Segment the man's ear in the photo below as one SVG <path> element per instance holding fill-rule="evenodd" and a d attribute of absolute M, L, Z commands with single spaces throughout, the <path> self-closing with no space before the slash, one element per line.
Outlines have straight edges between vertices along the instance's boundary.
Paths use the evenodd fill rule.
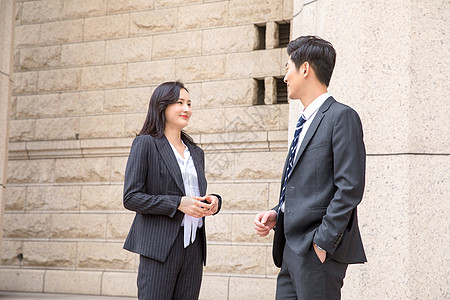
<path fill-rule="evenodd" d="M 301 73 L 301 75 L 305 77 L 308 76 L 311 71 L 311 64 L 310 66 L 309 62 L 305 61 L 302 65 L 300 69 Z"/>

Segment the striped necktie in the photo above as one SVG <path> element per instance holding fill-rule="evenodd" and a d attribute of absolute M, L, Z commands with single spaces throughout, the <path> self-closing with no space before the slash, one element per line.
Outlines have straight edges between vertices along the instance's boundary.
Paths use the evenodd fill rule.
<path fill-rule="evenodd" d="M 298 121 L 294 135 L 293 141 L 292 141 L 290 149 L 288 165 L 286 170 L 280 197 L 279 202 L 279 210 L 280 210 L 283 203 L 284 203 L 286 184 L 292 170 L 293 165 L 297 147 L 298 146 L 299 136 L 302 130 L 303 126 L 306 121 L 306 120 L 303 113 Z"/>

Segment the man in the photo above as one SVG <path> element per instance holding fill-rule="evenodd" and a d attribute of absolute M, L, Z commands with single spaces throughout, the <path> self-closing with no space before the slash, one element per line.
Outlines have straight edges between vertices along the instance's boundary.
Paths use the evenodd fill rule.
<path fill-rule="evenodd" d="M 287 49 L 290 58 L 286 65 L 287 73 L 284 80 L 287 85 L 289 99 L 300 99 L 304 107 L 303 113 L 299 120 L 284 168 L 279 204 L 271 210 L 257 214 L 254 221 L 257 234 L 264 238 L 274 227 L 273 257 L 275 264 L 281 269 L 277 278 L 276 299 L 340 299 L 340 292 L 348 264 L 367 262 L 361 239 L 357 219 L 357 207 L 363 196 L 365 177 L 365 150 L 361 123 L 358 115 L 353 109 L 338 102 L 328 94 L 327 90 L 335 64 L 336 52 L 329 42 L 314 36 L 302 36 L 290 42 Z"/>

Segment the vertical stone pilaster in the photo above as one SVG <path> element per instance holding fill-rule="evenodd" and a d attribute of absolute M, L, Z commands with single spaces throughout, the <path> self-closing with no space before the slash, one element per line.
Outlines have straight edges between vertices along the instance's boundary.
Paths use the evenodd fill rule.
<path fill-rule="evenodd" d="M 0 0 L 0 39 L 1 43 L 0 54 L 0 250 L 2 241 L 4 206 L 4 200 L 6 185 L 6 169 L 8 157 L 9 117 L 12 82 L 11 78 L 12 66 L 14 32 L 15 8 L 15 0 Z"/>
<path fill-rule="evenodd" d="M 273 77 L 265 77 L 264 81 L 265 87 L 265 94 L 264 101 L 266 105 L 275 104 L 276 102 L 277 88 L 276 83 L 276 79 Z"/>
<path fill-rule="evenodd" d="M 442 225 L 441 220 L 448 219 L 448 171 L 450 147 L 448 141 L 448 90 L 450 53 L 448 39 L 448 2 L 430 1 L 425 4 L 415 1 L 408 4 L 384 0 L 374 3 L 327 1 L 294 1 L 293 39 L 302 35 L 317 35 L 331 42 L 337 51 L 337 61 L 330 84 L 329 91 L 337 100 L 353 107 L 361 117 L 367 153 L 366 188 L 363 200 L 359 206 L 359 223 L 369 263 L 349 267 L 342 292 L 343 299 L 379 299 L 388 297 L 399 299 L 440 299 L 448 296 L 448 277 L 441 263 L 450 259 L 448 252 L 434 245 L 449 244 L 448 227 Z M 298 100 L 290 102 L 289 137 L 293 136 L 293 129 L 301 110 L 301 105 Z M 420 65 L 422 61 L 436 62 L 426 68 Z"/>

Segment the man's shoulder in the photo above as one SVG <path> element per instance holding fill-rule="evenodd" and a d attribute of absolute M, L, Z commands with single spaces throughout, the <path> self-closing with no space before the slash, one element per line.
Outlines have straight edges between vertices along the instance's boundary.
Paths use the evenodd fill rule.
<path fill-rule="evenodd" d="M 358 114 L 355 109 L 348 105 L 343 103 L 336 100 L 332 97 L 330 97 L 332 100 L 329 106 L 329 108 L 328 110 L 333 113 L 340 114 L 354 114 L 358 115 Z"/>

